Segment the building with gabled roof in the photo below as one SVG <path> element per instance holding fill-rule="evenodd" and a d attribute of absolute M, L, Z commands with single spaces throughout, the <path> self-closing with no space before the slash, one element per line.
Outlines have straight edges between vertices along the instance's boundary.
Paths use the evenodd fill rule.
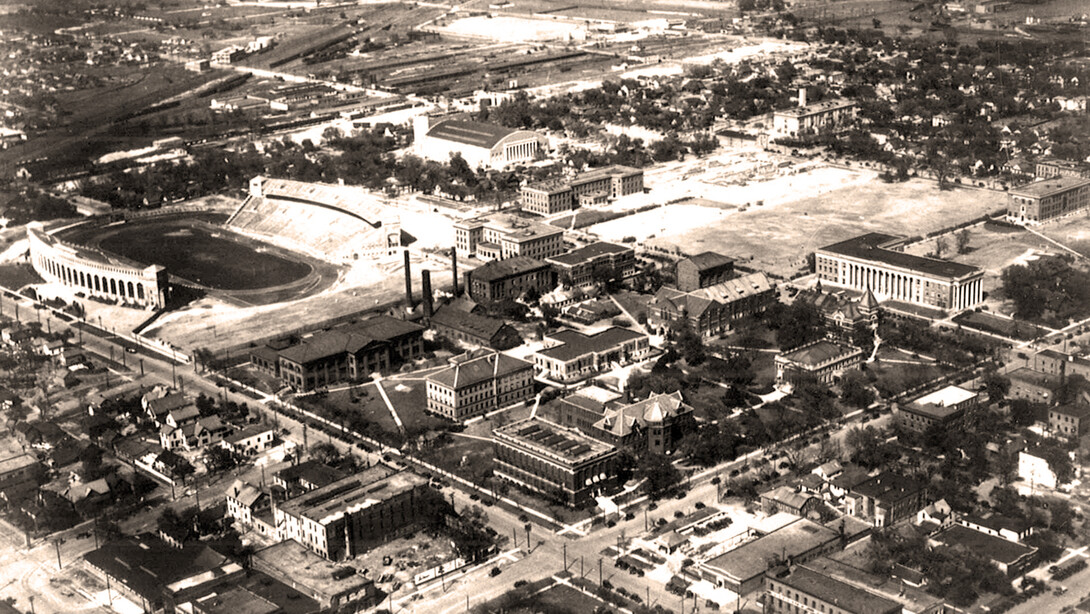
<path fill-rule="evenodd" d="M 327 465 L 316 459 L 310 459 L 281 469 L 273 473 L 272 477 L 274 486 L 282 489 L 288 498 L 323 487 L 349 476 L 345 472 Z"/>
<path fill-rule="evenodd" d="M 503 320 L 460 310 L 450 304 L 440 307 L 430 319 L 429 325 L 438 334 L 452 341 L 461 342 L 497 350 L 505 350 L 521 345 L 522 339 L 517 330 Z"/>
<path fill-rule="evenodd" d="M 490 411 L 525 401 L 533 397 L 533 364 L 497 351 L 481 349 L 450 358 L 449 367 L 426 376 L 427 410 L 455 421 L 461 421 Z"/>
<path fill-rule="evenodd" d="M 646 451 L 656 454 L 665 454 L 673 451 L 677 443 L 694 425 L 691 406 L 685 403 L 679 391 L 667 394 L 653 394 L 647 399 L 633 403 L 624 403 L 619 395 L 591 385 L 551 404 L 548 410 L 556 423 L 567 428 L 572 428 L 613 445 L 636 451 Z"/>
<path fill-rule="evenodd" d="M 245 571 L 242 567 L 203 543 L 189 543 L 176 547 L 151 534 L 141 534 L 107 543 L 83 556 L 89 570 L 104 581 L 109 578 L 113 587 L 135 603 L 143 603 L 145 611 L 160 611 L 166 600 L 181 601 L 191 594 L 206 594 L 210 587 L 225 585 L 244 575 Z"/>
<path fill-rule="evenodd" d="M 777 301 L 776 288 L 764 273 L 757 272 L 686 292 L 666 286 L 661 287 L 648 305 L 648 325 L 663 334 L 675 321 L 684 320 L 697 333 L 704 336 L 720 335 L 730 330 L 733 323 L 742 318 L 762 312 Z"/>
<path fill-rule="evenodd" d="M 726 281 L 732 278 L 734 274 L 734 259 L 716 252 L 708 251 L 686 258 L 677 262 L 675 266 L 676 288 L 682 292 L 691 292 Z"/>
<path fill-rule="evenodd" d="M 787 512 L 798 516 L 805 517 L 812 511 L 821 506 L 822 502 L 820 498 L 807 494 L 787 485 L 783 485 L 760 494 L 760 500 L 765 512 L 771 515 L 780 512 Z"/>
<path fill-rule="evenodd" d="M 566 428 L 536 417 L 531 417 L 493 429 L 494 471 L 496 476 L 524 488 L 569 505 L 576 505 L 588 500 L 597 492 L 612 485 L 616 477 L 616 447 L 574 430 Z"/>
<path fill-rule="evenodd" d="M 943 545 L 958 550 L 963 550 L 984 557 L 1009 577 L 1017 577 L 1030 569 L 1036 560 L 1037 548 L 1028 546 L 958 524 L 950 527 L 934 536 L 930 541 L 936 545 Z"/>
<path fill-rule="evenodd" d="M 387 372 L 400 362 L 414 360 L 423 354 L 423 325 L 383 315 L 315 333 L 294 343 L 275 340 L 251 352 L 251 361 L 260 369 L 279 378 L 297 391 L 307 391 L 349 380 L 355 380 L 374 372 Z"/>

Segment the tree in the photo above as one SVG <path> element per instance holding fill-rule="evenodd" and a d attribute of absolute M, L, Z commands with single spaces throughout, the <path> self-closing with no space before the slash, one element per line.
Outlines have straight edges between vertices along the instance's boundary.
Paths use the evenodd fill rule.
<path fill-rule="evenodd" d="M 940 236 L 935 239 L 934 254 L 936 258 L 941 258 L 948 248 L 948 244 L 944 236 Z"/>
<path fill-rule="evenodd" d="M 701 337 L 694 331 L 687 318 L 680 318 L 674 322 L 675 326 L 675 341 L 681 355 L 690 366 L 697 366 L 704 362 L 706 355 L 703 341 Z"/>
<path fill-rule="evenodd" d="M 845 403 L 851 406 L 859 408 L 867 408 L 874 401 L 875 395 L 866 377 L 861 371 L 853 370 L 844 374 L 840 382 L 840 399 Z"/>
<path fill-rule="evenodd" d="M 339 450 L 330 443 L 318 443 L 310 447 L 310 457 L 326 465 L 335 465 L 341 461 L 342 456 Z"/>
<path fill-rule="evenodd" d="M 955 234 L 955 241 L 956 249 L 958 254 L 964 254 L 968 253 L 971 239 L 971 233 L 967 227 Z"/>
<path fill-rule="evenodd" d="M 991 370 L 983 376 L 983 386 L 988 396 L 990 402 L 998 402 L 1003 400 L 1009 391 L 1011 383 L 1010 379 L 1000 374 L 996 370 Z"/>
<path fill-rule="evenodd" d="M 645 453 L 639 461 L 636 472 L 637 476 L 647 481 L 647 489 L 649 496 L 656 499 L 675 489 L 681 482 L 681 474 L 665 456 L 655 454 Z"/>
<path fill-rule="evenodd" d="M 238 464 L 238 459 L 233 452 L 222 446 L 216 445 L 212 445 L 207 449 L 204 457 L 204 461 L 210 473 L 217 473 L 228 470 L 234 467 Z"/>

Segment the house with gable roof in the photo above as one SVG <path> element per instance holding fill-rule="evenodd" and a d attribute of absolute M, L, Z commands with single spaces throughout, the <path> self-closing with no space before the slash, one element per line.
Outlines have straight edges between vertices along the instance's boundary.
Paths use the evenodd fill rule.
<path fill-rule="evenodd" d="M 483 413 L 525 401 L 532 397 L 534 391 L 533 364 L 497 351 L 481 349 L 450 358 L 449 367 L 428 375 L 426 381 L 427 410 L 452 420 L 461 421 Z"/>

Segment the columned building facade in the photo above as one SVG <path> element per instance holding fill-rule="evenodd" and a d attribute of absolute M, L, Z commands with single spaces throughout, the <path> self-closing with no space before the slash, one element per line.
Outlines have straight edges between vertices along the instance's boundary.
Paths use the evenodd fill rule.
<path fill-rule="evenodd" d="M 815 253 L 815 270 L 822 283 L 863 291 L 870 289 L 879 300 L 891 300 L 948 311 L 960 311 L 972 308 L 983 301 L 983 271 L 977 267 L 903 253 L 897 249 L 904 243 L 897 237 L 875 233 L 871 233 L 820 249 Z"/>
<path fill-rule="evenodd" d="M 165 268 L 157 265 L 148 266 L 130 261 L 95 250 L 63 242 L 47 233 L 40 223 L 34 222 L 27 225 L 27 234 L 31 264 L 39 275 L 45 280 L 71 287 L 87 295 L 131 305 L 156 309 L 164 307 L 169 297 L 169 277 Z"/>

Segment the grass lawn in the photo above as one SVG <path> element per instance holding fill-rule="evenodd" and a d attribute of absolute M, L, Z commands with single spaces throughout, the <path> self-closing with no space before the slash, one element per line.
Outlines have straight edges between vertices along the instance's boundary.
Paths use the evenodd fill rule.
<path fill-rule="evenodd" d="M 624 311 L 625 311 L 634 318 L 639 318 L 639 314 L 643 313 L 646 318 L 648 311 L 648 305 L 653 295 L 635 293 L 627 290 L 612 295 L 616 302 L 620 304 Z"/>
<path fill-rule="evenodd" d="M 940 366 L 933 364 L 918 364 L 902 362 L 884 361 L 878 361 L 867 366 L 871 374 L 876 377 L 874 383 L 878 390 L 887 398 L 917 387 L 927 382 L 946 374 L 947 370 Z"/>
<path fill-rule="evenodd" d="M 323 397 L 313 394 L 296 398 L 296 402 L 302 406 L 335 422 L 339 421 L 339 416 L 349 415 L 358 420 L 365 421 L 387 435 L 387 440 L 400 441 L 401 435 L 384 401 L 372 382 L 356 388 L 358 394 L 356 402 L 352 402 L 353 389 L 331 391 Z M 374 432 L 365 432 L 364 434 L 374 436 Z"/>
<path fill-rule="evenodd" d="M 445 429 L 451 423 L 426 411 L 426 385 L 424 380 L 403 380 L 384 380 L 381 384 L 408 433 Z"/>

